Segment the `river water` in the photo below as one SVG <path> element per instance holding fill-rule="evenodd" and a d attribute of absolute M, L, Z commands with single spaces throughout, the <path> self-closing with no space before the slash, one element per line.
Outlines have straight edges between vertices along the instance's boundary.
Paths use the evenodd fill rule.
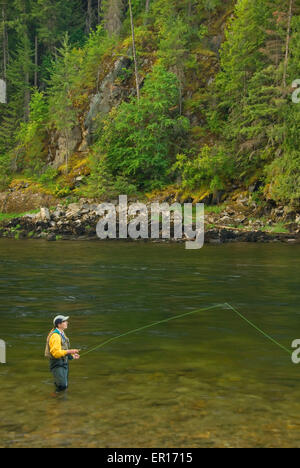
<path fill-rule="evenodd" d="M 18 241 L 1 239 L 0 244 L 0 337 L 7 342 L 7 365 L 0 364 L 0 447 L 296 447 L 300 446 L 299 366 L 293 364 L 289 355 L 257 332 L 225 306 L 180 318 L 118 339 L 70 364 L 70 379 L 68 392 L 60 398 L 53 397 L 53 384 L 47 361 L 43 356 L 46 337 L 55 314 L 70 315 L 68 334 L 72 346 L 85 351 L 115 336 L 157 321 L 216 304 L 228 302 L 275 339 L 291 350 L 292 340 L 300 338 L 299 315 L 300 246 L 280 244 L 241 244 L 207 245 L 201 250 L 186 250 L 182 244 L 111 241 L 82 242 L 78 241 Z"/>

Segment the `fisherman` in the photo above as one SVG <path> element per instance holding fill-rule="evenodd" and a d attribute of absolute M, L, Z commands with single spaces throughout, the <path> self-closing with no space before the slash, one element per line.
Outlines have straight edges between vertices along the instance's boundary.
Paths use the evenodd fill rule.
<path fill-rule="evenodd" d="M 68 361 L 74 359 L 79 359 L 80 357 L 78 349 L 70 349 L 70 342 L 64 332 L 68 327 L 68 319 L 70 318 L 60 315 L 54 318 L 53 323 L 54 327 L 50 332 L 47 338 L 45 351 L 45 355 L 50 361 L 50 371 L 53 373 L 56 390 L 56 394 L 63 392 L 68 388 L 68 380 L 69 366 Z"/>

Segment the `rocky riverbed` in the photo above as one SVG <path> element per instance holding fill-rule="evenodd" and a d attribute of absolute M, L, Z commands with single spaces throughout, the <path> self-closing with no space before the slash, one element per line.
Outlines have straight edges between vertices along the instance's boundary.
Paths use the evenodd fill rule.
<path fill-rule="evenodd" d="M 277 242 L 300 243 L 300 212 L 282 207 L 275 207 L 262 210 L 250 205 L 241 198 L 233 203 L 228 203 L 218 207 L 206 207 L 205 218 L 205 242 L 209 243 L 240 242 Z M 45 239 L 49 241 L 64 240 L 99 240 L 96 233 L 96 226 L 100 218 L 99 203 L 82 198 L 78 203 L 72 203 L 68 205 L 59 204 L 52 208 L 42 207 L 38 213 L 30 213 L 0 222 L 0 237 L 6 237 L 18 239 Z M 160 238 L 148 240 L 155 242 L 165 242 L 169 240 L 163 239 L 160 226 Z M 174 225 L 171 219 L 171 241 L 174 241 Z M 181 240 L 176 238 L 176 242 L 185 242 L 187 238 L 184 234 Z M 116 208 L 118 214 L 118 201 L 112 201 Z M 149 239 L 151 235 L 151 224 L 149 219 Z M 118 222 L 116 228 L 118 239 Z M 150 212 L 150 202 L 148 207 Z"/>

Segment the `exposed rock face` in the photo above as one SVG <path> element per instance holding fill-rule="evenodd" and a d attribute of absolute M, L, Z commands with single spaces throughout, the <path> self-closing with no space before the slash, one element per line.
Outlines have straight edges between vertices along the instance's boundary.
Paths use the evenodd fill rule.
<path fill-rule="evenodd" d="M 89 146 L 94 142 L 94 135 L 96 128 L 96 121 L 110 112 L 113 107 L 119 105 L 133 90 L 127 87 L 115 83 L 116 79 L 122 75 L 124 69 L 128 69 L 132 62 L 130 58 L 126 57 L 121 57 L 115 63 L 112 69 L 99 84 L 99 88 L 98 92 L 90 97 L 90 103 L 85 115 L 80 119 L 81 121 L 70 130 L 68 137 L 62 133 L 58 132 L 53 132 L 50 136 L 50 143 L 48 149 L 48 164 L 54 168 L 57 169 L 65 164 L 67 155 L 71 156 L 74 152 L 83 153 L 87 151 Z"/>
<path fill-rule="evenodd" d="M 36 193 L 29 190 L 10 190 L 12 191 L 0 193 L 0 212 L 5 213 L 24 213 L 24 212 L 40 208 L 42 206 L 48 207 L 56 205 L 57 199 L 50 195 L 40 192 Z"/>
<path fill-rule="evenodd" d="M 49 153 L 48 160 L 53 168 L 57 169 L 66 163 L 66 155 L 69 154 L 70 155 L 79 149 L 83 139 L 82 133 L 79 125 L 73 127 L 69 133 L 68 138 L 62 134 L 57 134 L 52 135 L 51 144 L 49 148 Z"/>
<path fill-rule="evenodd" d="M 119 86 L 114 85 L 115 80 L 119 77 L 123 69 L 127 69 L 131 65 L 131 60 L 126 57 L 122 57 L 116 61 L 114 67 L 101 82 L 98 93 L 93 96 L 91 100 L 89 110 L 85 120 L 85 127 L 88 131 L 87 140 L 89 144 L 93 143 L 93 135 L 95 131 L 95 118 L 104 116 L 109 113 L 112 108 L 120 103 L 128 94 L 128 90 Z"/>

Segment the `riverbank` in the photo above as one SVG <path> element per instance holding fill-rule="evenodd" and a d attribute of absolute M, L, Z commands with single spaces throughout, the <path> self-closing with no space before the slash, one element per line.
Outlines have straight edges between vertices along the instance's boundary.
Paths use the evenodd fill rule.
<path fill-rule="evenodd" d="M 300 243 L 300 215 L 298 211 L 279 207 L 269 207 L 259 208 L 254 204 L 250 205 L 247 199 L 240 198 L 215 206 L 205 206 L 205 243 L 244 242 L 277 242 Z M 96 234 L 96 226 L 100 218 L 98 210 L 99 203 L 86 199 L 80 199 L 78 203 L 72 203 L 68 205 L 58 204 L 53 207 L 43 207 L 37 210 L 19 215 L 3 215 L 4 219 L 0 220 L 0 237 L 20 239 L 45 239 L 49 241 L 64 240 L 99 240 Z M 174 229 L 173 223 L 171 220 L 171 242 L 184 242 L 189 239 L 183 235 L 182 239 L 174 239 L 173 233 Z M 149 241 L 158 242 L 166 242 L 170 240 L 163 239 L 161 229 L 159 238 L 150 240 L 151 232 L 151 225 L 149 219 Z M 118 213 L 118 200 L 111 201 L 116 207 Z M 118 222 L 117 224 L 117 239 L 118 235 Z M 150 213 L 150 201 L 148 205 Z M 170 204 L 174 202 L 169 200 Z"/>

